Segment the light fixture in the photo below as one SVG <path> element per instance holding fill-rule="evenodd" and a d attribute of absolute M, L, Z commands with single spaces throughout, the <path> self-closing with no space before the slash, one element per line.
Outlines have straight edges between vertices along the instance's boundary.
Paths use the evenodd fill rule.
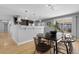
<path fill-rule="evenodd" d="M 21 22 L 21 18 L 19 16 L 17 22 Z"/>
<path fill-rule="evenodd" d="M 55 10 L 53 5 L 51 4 L 49 4 L 46 6 L 53 10 Z"/>

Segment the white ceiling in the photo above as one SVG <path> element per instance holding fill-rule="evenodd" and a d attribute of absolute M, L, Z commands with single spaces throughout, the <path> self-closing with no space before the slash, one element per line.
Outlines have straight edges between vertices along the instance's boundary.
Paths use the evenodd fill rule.
<path fill-rule="evenodd" d="M 58 16 L 72 13 L 79 12 L 79 4 L 55 4 L 53 5 L 52 3 L 53 8 L 52 9 L 47 5 L 49 4 L 0 4 L 0 15 L 19 15 L 26 16 L 30 19 L 37 20 L 39 18 L 45 18 L 54 17 Z M 24 11 L 27 10 L 27 12 Z"/>

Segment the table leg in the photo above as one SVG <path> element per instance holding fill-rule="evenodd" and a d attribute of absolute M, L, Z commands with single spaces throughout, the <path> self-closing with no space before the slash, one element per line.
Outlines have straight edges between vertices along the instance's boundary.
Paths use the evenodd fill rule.
<path fill-rule="evenodd" d="M 57 41 L 55 41 L 56 49 L 56 54 L 58 54 L 58 50 Z"/>

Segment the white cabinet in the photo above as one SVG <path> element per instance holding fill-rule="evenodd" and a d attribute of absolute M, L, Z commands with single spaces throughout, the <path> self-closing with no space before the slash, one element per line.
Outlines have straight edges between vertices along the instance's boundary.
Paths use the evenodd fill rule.
<path fill-rule="evenodd" d="M 32 27 L 34 26 L 20 26 L 14 25 L 16 26 L 12 26 L 10 29 L 11 34 L 13 38 L 18 44 L 32 40 L 34 36 L 35 37 L 38 33 L 44 33 L 44 27 L 40 27 L 36 26 Z"/>
<path fill-rule="evenodd" d="M 10 31 L 11 37 L 12 37 L 14 41 L 18 42 L 18 28 L 16 26 L 12 26 L 10 27 Z"/>
<path fill-rule="evenodd" d="M 44 29 L 40 27 L 34 27 L 30 26 L 32 27 L 23 27 L 25 28 L 21 27 L 19 28 L 18 31 L 18 41 L 21 42 L 32 40 L 34 36 L 35 37 L 38 33 L 43 33 L 43 31 Z"/>
<path fill-rule="evenodd" d="M 18 42 L 22 42 L 27 41 L 32 39 L 32 31 L 29 30 L 31 29 L 20 28 L 18 31 Z"/>

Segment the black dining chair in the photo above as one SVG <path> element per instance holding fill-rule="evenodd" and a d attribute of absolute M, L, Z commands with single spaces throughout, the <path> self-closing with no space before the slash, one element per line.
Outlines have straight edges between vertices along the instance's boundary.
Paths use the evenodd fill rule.
<path fill-rule="evenodd" d="M 73 37 L 67 36 L 63 34 L 62 40 L 57 44 L 59 45 L 58 48 L 59 49 L 66 51 L 65 53 L 68 54 L 72 54 L 73 52 L 73 47 L 72 42 L 73 42 L 77 41 L 73 39 L 76 37 L 71 36 Z M 62 48 L 59 47 L 62 46 Z M 64 46 L 64 50 L 63 48 Z M 61 44 L 61 45 L 60 46 L 60 44 Z M 59 52 L 60 52 L 60 51 L 59 50 Z M 62 53 L 62 52 L 61 51 L 61 53 Z"/>
<path fill-rule="evenodd" d="M 49 39 L 50 44 L 53 49 L 53 53 L 55 54 L 56 53 L 57 55 L 58 51 L 57 46 L 56 33 L 58 32 L 54 31 L 49 31 L 51 32 L 47 32 L 45 35 L 45 37 L 48 41 Z"/>
<path fill-rule="evenodd" d="M 57 31 L 50 31 L 50 40 L 54 42 L 54 53 L 57 54 L 58 54 L 58 50 L 57 43 L 57 38 L 56 37 Z"/>
<path fill-rule="evenodd" d="M 67 54 L 72 54 L 73 52 L 73 47 L 72 42 L 76 41 L 74 40 L 73 40 L 71 35 L 70 34 L 66 34 L 65 36 L 65 40 L 64 40 L 67 52 Z"/>
<path fill-rule="evenodd" d="M 38 37 L 34 37 L 35 48 L 35 52 L 34 53 L 38 52 L 36 53 L 42 53 L 42 54 L 50 50 L 50 54 L 51 52 L 51 45 L 45 43 L 45 41 L 42 41 L 40 37 L 36 38 Z"/>

